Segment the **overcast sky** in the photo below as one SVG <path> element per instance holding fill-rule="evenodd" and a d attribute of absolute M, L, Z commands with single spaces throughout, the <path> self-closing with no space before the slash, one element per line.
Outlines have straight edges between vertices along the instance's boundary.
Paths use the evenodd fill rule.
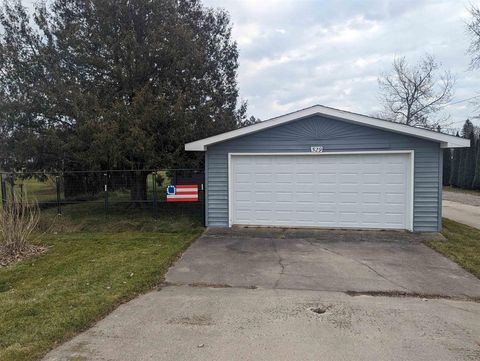
<path fill-rule="evenodd" d="M 249 102 L 249 114 L 265 119 L 315 104 L 325 105 L 371 115 L 379 110 L 377 75 L 390 69 L 394 56 L 404 56 L 413 64 L 427 52 L 435 55 L 438 61 L 455 75 L 456 79 L 454 102 L 480 94 L 480 70 L 469 71 L 470 56 L 466 53 L 470 40 L 465 28 L 465 23 L 469 18 L 468 7 L 472 2 L 453 0 L 424 1 L 418 0 L 375 1 L 289 0 L 204 0 L 204 5 L 226 9 L 230 14 L 233 25 L 233 36 L 239 46 L 239 84 L 241 98 Z M 445 108 L 451 115 L 452 126 L 461 126 L 464 120 L 475 115 L 475 108 L 471 102 L 462 102 Z"/>

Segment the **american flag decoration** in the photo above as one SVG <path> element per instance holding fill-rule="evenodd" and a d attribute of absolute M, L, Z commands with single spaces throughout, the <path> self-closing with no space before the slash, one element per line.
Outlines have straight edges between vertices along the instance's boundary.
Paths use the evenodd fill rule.
<path fill-rule="evenodd" d="M 167 187 L 167 202 L 194 202 L 198 201 L 198 185 L 171 185 Z"/>

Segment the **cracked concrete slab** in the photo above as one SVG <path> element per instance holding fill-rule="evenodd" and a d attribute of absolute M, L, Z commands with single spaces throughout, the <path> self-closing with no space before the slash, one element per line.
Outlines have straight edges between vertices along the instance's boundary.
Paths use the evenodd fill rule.
<path fill-rule="evenodd" d="M 419 241 L 425 238 L 439 235 L 422 235 L 400 232 L 335 231 L 262 229 L 248 229 L 226 230 L 211 230 L 198 239 L 185 253 L 175 266 L 170 269 L 166 277 L 167 282 L 177 284 L 205 283 L 210 284 L 226 284 L 232 286 L 312 290 L 323 291 L 353 291 L 357 292 L 374 291 L 398 291 L 416 294 L 441 295 L 458 298 L 480 298 L 480 281 L 455 263 L 442 256 Z"/>
<path fill-rule="evenodd" d="M 332 292 L 263 289 L 249 290 L 234 288 L 199 288 L 184 286 L 169 286 L 158 292 L 151 292 L 123 305 L 91 329 L 56 349 L 45 357 L 44 361 L 90 360 L 94 361 L 117 360 L 210 360 L 273 360 L 328 360 L 332 361 L 409 360 L 480 360 L 480 303 L 444 300 L 429 300 L 364 296 L 352 297 L 342 293 Z M 327 310 L 322 314 L 311 312 L 315 307 Z"/>
<path fill-rule="evenodd" d="M 472 300 L 480 295 L 480 281 L 455 264 L 421 243 L 423 237 L 438 237 L 438 235 L 415 235 L 399 232 L 365 232 L 250 229 L 209 231 L 197 240 L 168 272 L 166 280 L 170 285 L 141 296 L 123 305 L 93 327 L 52 351 L 45 357 L 43 361 L 104 360 L 203 360 L 326 360 L 337 361 L 397 360 L 451 361 L 480 359 L 480 302 Z M 326 311 L 321 315 L 311 311 L 319 308 Z"/>

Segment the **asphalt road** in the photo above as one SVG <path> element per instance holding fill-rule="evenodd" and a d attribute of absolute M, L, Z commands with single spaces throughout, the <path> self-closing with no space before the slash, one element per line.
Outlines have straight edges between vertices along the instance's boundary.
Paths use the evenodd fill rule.
<path fill-rule="evenodd" d="M 443 193 L 443 208 L 442 206 L 443 217 L 475 228 L 480 229 L 480 196 L 468 193 L 452 192 L 444 192 Z"/>

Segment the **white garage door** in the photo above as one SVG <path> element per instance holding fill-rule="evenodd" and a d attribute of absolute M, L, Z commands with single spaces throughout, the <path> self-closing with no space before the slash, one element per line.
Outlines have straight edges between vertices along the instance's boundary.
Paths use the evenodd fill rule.
<path fill-rule="evenodd" d="M 411 229 L 411 153 L 384 153 L 332 154 L 323 153 L 303 155 L 230 155 L 230 225 L 249 225 L 305 227 Z"/>

